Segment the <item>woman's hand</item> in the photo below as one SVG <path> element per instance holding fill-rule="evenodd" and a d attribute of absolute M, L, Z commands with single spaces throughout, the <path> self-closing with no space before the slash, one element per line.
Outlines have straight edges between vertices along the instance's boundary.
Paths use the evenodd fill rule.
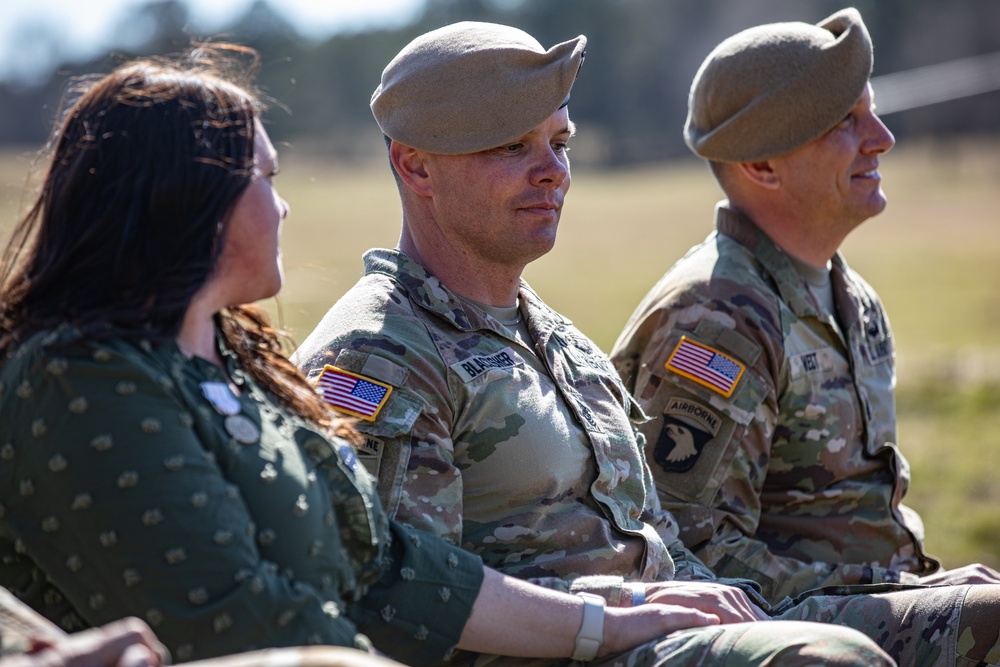
<path fill-rule="evenodd" d="M 607 607 L 605 613 L 604 640 L 598 652 L 598 656 L 617 653 L 662 638 L 671 633 L 691 628 L 720 624 L 720 619 L 717 615 L 688 607 L 653 603 L 632 607 Z"/>
<path fill-rule="evenodd" d="M 160 667 L 168 662 L 167 651 L 144 622 L 136 618 L 128 618 L 60 638 L 48 637 L 36 640 L 31 653 L 13 656 L 0 662 L 1 667 L 94 667 Z"/>
<path fill-rule="evenodd" d="M 554 658 L 567 658 L 574 654 L 577 635 L 581 627 L 584 615 L 584 604 L 580 597 L 539 587 L 486 568 L 482 588 L 458 645 L 461 649 L 519 657 Z M 697 608 L 694 604 L 647 604 L 636 607 L 605 607 L 603 638 L 598 655 L 615 653 L 655 640 L 682 629 L 719 624 L 721 620 L 717 614 Z M 698 597 L 692 592 L 691 598 Z"/>

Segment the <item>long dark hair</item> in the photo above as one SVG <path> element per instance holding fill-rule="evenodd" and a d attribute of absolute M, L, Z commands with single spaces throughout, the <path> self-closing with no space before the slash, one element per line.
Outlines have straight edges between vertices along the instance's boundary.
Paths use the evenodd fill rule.
<path fill-rule="evenodd" d="M 65 111 L 48 144 L 49 165 L 33 205 L 16 226 L 0 264 L 0 357 L 33 333 L 70 323 L 88 337 L 113 336 L 174 339 L 193 296 L 209 279 L 224 247 L 229 213 L 253 176 L 255 121 L 266 106 L 252 84 L 259 57 L 253 49 L 231 44 L 202 45 L 177 58 L 146 58 L 123 64 L 104 76 L 77 80 L 70 88 Z M 233 306 L 218 314 L 220 329 L 246 370 L 296 412 L 324 425 L 331 425 L 330 413 L 284 354 L 282 334 L 269 326 L 263 312 L 251 306 Z"/>

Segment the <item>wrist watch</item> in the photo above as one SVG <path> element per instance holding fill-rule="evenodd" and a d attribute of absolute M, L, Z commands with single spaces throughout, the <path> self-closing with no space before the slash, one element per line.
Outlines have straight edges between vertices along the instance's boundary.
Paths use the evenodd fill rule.
<path fill-rule="evenodd" d="M 589 661 L 594 659 L 603 641 L 604 631 L 604 621 L 605 599 L 600 596 L 588 593 L 576 593 L 584 601 L 584 610 L 582 623 L 576 638 L 575 649 L 571 659 L 581 661 Z"/>

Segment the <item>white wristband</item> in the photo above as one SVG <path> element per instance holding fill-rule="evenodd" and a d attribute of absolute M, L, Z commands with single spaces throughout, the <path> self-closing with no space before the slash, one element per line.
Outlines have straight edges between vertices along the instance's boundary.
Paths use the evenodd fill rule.
<path fill-rule="evenodd" d="M 646 593 L 644 584 L 638 583 L 631 584 L 632 606 L 634 607 L 642 605 L 646 603 Z"/>
<path fill-rule="evenodd" d="M 576 593 L 584 602 L 583 618 L 580 629 L 576 637 L 575 650 L 572 656 L 572 660 L 585 661 L 594 660 L 603 641 L 604 629 L 604 615 L 605 601 L 602 597 L 587 593 Z"/>

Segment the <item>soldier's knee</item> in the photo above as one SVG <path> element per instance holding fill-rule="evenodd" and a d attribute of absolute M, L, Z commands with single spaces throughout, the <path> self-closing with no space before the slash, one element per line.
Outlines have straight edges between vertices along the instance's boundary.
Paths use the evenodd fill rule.
<path fill-rule="evenodd" d="M 984 664 L 988 663 L 993 664 L 1000 658 L 1000 624 L 996 623 L 1000 616 L 1000 585 L 988 584 L 970 585 L 964 600 L 959 625 L 958 646 L 960 655 L 975 662 Z"/>
<path fill-rule="evenodd" d="M 970 585 L 964 599 L 962 610 L 962 622 L 964 625 L 967 615 L 970 619 L 977 618 L 990 618 L 996 626 L 996 619 L 1000 617 L 997 613 L 1000 609 L 1000 584 L 979 584 Z"/>
<path fill-rule="evenodd" d="M 752 631 L 747 632 L 734 648 L 738 656 L 734 664 L 751 664 L 769 667 L 813 667 L 817 665 L 828 665 L 838 667 L 894 667 L 895 663 L 875 642 L 859 631 L 841 626 L 809 622 L 789 621 L 758 622 Z"/>

